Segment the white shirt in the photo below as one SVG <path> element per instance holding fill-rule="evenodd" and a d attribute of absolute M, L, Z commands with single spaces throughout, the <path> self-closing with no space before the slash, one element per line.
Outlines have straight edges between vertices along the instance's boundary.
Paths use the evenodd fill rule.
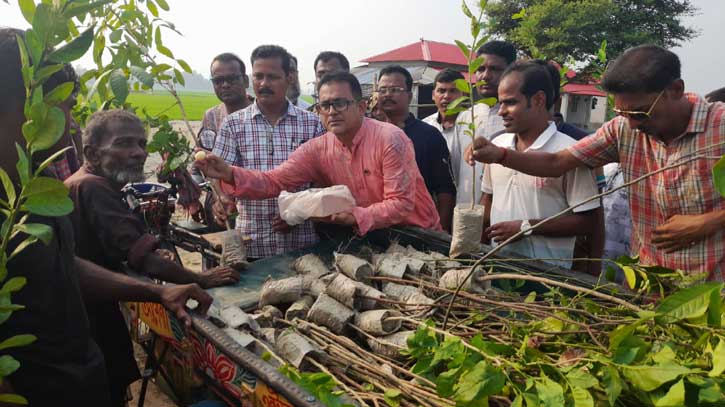
<path fill-rule="evenodd" d="M 312 105 L 300 97 L 299 99 L 298 97 L 296 104 L 294 105 L 303 110 L 308 110 L 308 108 Z"/>
<path fill-rule="evenodd" d="M 450 153 L 451 165 L 454 180 L 457 190 L 456 204 L 470 204 L 472 199 L 472 191 L 475 181 L 476 189 L 475 203 L 480 201 L 481 192 L 479 186 L 481 179 L 483 165 L 477 164 L 475 168 L 476 171 L 474 180 L 473 168 L 463 160 L 465 150 L 471 143 L 471 139 L 465 132 L 468 126 L 470 116 L 459 115 L 454 126 L 445 130 L 439 120 L 439 112 L 422 119 L 425 123 L 429 124 L 439 130 L 445 139 Z"/>
<path fill-rule="evenodd" d="M 598 193 L 594 172 L 586 167 L 579 167 L 568 172 L 561 177 L 553 178 L 531 176 L 498 164 L 487 164 L 484 172 L 482 188 L 484 192 L 493 195 L 491 214 L 491 225 L 506 221 L 519 220 L 544 219 L 557 213 L 566 208 L 583 201 Z M 555 237 L 536 235 L 530 235 L 506 246 L 508 250 L 533 258 L 557 258 L 568 259 L 572 258 L 576 237 Z M 554 123 L 550 123 L 546 129 L 526 151 L 558 152 L 575 143 L 574 139 L 558 131 Z M 497 137 L 493 142 L 497 146 L 516 150 L 516 134 L 506 133 Z M 592 210 L 600 206 L 599 201 L 595 200 L 574 209 L 574 213 Z M 555 261 L 547 260 L 547 262 L 566 268 L 570 268 L 571 260 Z"/>

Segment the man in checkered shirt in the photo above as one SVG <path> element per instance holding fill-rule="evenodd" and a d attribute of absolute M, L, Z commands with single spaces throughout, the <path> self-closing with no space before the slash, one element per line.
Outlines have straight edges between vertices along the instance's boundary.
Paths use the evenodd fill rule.
<path fill-rule="evenodd" d="M 614 95 L 616 118 L 606 123 L 594 134 L 561 151 L 554 153 L 526 153 L 501 149 L 483 138 L 474 140 L 474 159 L 488 163 L 497 163 L 528 174 L 544 177 L 556 177 L 578 166 L 598 167 L 611 162 L 619 162 L 626 182 L 632 181 L 644 175 L 693 157 L 700 157 L 684 165 L 674 166 L 629 187 L 629 203 L 633 225 L 632 252 L 639 255 L 640 263 L 682 270 L 692 274 L 706 274 L 709 279 L 722 281 L 725 270 L 725 200 L 715 187 L 712 170 L 719 157 L 725 155 L 725 103 L 709 103 L 697 95 L 685 92 L 684 83 L 680 76 L 680 62 L 676 54 L 656 46 L 646 45 L 629 49 L 608 68 L 602 83 L 603 88 Z"/>
<path fill-rule="evenodd" d="M 213 153 L 232 165 L 255 170 L 265 171 L 273 169 L 286 160 L 299 145 L 326 132 L 318 117 L 289 103 L 285 96 L 291 80 L 290 55 L 284 48 L 274 45 L 263 45 L 256 48 L 251 54 L 253 88 L 257 98 L 253 104 L 242 110 L 230 114 L 224 121 L 214 144 Z M 248 257 L 252 259 L 265 258 L 315 244 L 318 240 L 310 220 L 294 228 L 287 225 L 279 216 L 277 198 L 261 200 L 237 200 L 236 204 L 239 215 L 235 227 L 251 238 L 248 248 Z"/>

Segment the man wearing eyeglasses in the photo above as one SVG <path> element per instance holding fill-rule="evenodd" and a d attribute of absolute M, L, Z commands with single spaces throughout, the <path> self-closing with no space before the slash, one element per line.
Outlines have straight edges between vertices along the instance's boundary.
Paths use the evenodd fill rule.
<path fill-rule="evenodd" d="M 211 64 L 211 79 L 215 93 L 222 103 L 209 109 L 205 113 L 199 135 L 199 140 L 202 147 L 209 150 L 213 148 L 214 142 L 224 120 L 228 115 L 249 106 L 251 102 L 247 96 L 246 90 L 249 84 L 249 80 L 244 62 L 237 56 L 231 53 L 222 53 L 214 58 Z"/>
<path fill-rule="evenodd" d="M 390 65 L 380 71 L 377 90 L 379 97 L 379 102 L 389 122 L 401 128 L 413 143 L 416 162 L 428 190 L 436 202 L 443 229 L 450 232 L 456 195 L 456 190 L 453 178 L 448 147 L 445 139 L 436 128 L 414 117 L 409 110 L 409 106 L 412 100 L 412 92 L 413 80 L 411 74 L 404 67 L 397 65 Z"/>
<path fill-rule="evenodd" d="M 328 132 L 303 144 L 276 168 L 265 171 L 258 171 L 229 165 L 217 156 L 210 155 L 194 164 L 209 177 L 221 179 L 223 191 L 241 199 L 254 200 L 276 197 L 280 192 L 311 182 L 321 186 L 347 185 L 356 201 L 356 206 L 351 211 L 332 215 L 319 221 L 353 227 L 361 236 L 372 230 L 398 225 L 410 225 L 440 230 L 438 214 L 415 163 L 413 146 L 408 137 L 397 127 L 365 117 L 366 106 L 359 83 L 355 76 L 346 72 L 337 72 L 323 76 L 318 85 L 319 111 Z"/>
<path fill-rule="evenodd" d="M 725 245 L 722 238 L 725 227 L 725 200 L 715 188 L 712 171 L 717 159 L 725 154 L 725 107 L 721 104 L 709 104 L 698 95 L 686 93 L 680 74 L 680 60 L 674 53 L 656 46 L 646 45 L 629 49 L 612 63 L 604 75 L 602 87 L 614 95 L 616 118 L 606 123 L 594 134 L 559 152 L 518 152 L 501 148 L 482 138 L 475 139 L 473 156 L 477 161 L 500 164 L 525 173 L 542 177 L 556 177 L 578 166 L 598 167 L 611 162 L 619 162 L 626 182 L 632 181 L 664 167 L 680 163 L 686 158 L 701 155 L 698 159 L 657 173 L 629 187 L 629 203 L 633 225 L 632 252 L 639 255 L 640 263 L 682 270 L 692 274 L 706 274 L 709 279 L 722 280 L 725 269 Z"/>
<path fill-rule="evenodd" d="M 245 109 L 230 114 L 224 122 L 214 145 L 213 153 L 230 164 L 252 170 L 265 171 L 272 170 L 282 163 L 302 144 L 324 133 L 325 129 L 316 115 L 298 108 L 288 101 L 286 95 L 292 76 L 290 55 L 284 48 L 274 45 L 263 45 L 256 48 L 251 54 L 253 87 L 257 100 Z M 236 226 L 243 234 L 252 237 L 248 247 L 248 258 L 254 259 L 265 258 L 315 244 L 318 240 L 310 221 L 291 228 L 280 218 L 277 199 L 271 197 L 265 200 L 236 199 L 238 215 Z"/>

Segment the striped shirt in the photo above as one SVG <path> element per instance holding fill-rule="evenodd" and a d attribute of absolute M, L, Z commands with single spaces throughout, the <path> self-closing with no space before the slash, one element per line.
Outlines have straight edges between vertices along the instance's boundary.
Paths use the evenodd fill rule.
<path fill-rule="evenodd" d="M 707 272 L 710 279 L 722 280 L 725 269 L 725 244 L 722 230 L 693 245 L 671 253 L 659 250 L 652 244 L 653 231 L 675 215 L 697 215 L 725 209 L 725 200 L 714 187 L 712 169 L 717 160 L 704 158 L 659 173 L 629 187 L 629 202 L 633 227 L 631 252 L 639 254 L 641 263 L 686 271 L 691 274 Z M 595 134 L 583 139 L 568 149 L 575 157 L 590 167 L 597 167 L 612 162 L 620 162 L 625 183 L 696 154 L 706 147 L 721 144 L 705 151 L 705 155 L 719 157 L 725 154 L 725 104 L 720 103 L 710 104 L 695 94 L 685 94 L 692 107 L 692 112 L 686 131 L 667 145 L 654 137 L 629 128 L 626 118 L 618 117 L 606 123 Z"/>
<path fill-rule="evenodd" d="M 228 115 L 224 121 L 214 143 L 213 153 L 232 165 L 252 170 L 267 171 L 275 168 L 286 160 L 299 145 L 326 132 L 318 117 L 312 113 L 304 111 L 289 103 L 286 114 L 273 127 L 266 118 L 255 103 L 246 108 Z M 279 214 L 277 198 L 260 200 L 237 199 L 238 216 L 235 227 L 251 238 L 248 248 L 248 256 L 254 258 L 270 257 L 314 244 L 318 241 L 311 222 L 306 222 L 294 228 L 287 234 L 279 233 L 272 230 L 272 222 Z M 308 184 L 290 193 L 308 188 Z"/>
<path fill-rule="evenodd" d="M 221 128 L 224 120 L 228 115 L 227 109 L 224 103 L 220 103 L 220 104 L 209 109 L 205 112 L 201 128 L 198 135 L 200 144 L 204 149 L 211 150 L 214 146 L 216 136 Z"/>

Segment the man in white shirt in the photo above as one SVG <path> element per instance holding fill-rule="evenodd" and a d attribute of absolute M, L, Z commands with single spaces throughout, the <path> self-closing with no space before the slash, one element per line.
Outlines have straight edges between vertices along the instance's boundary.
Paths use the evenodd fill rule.
<path fill-rule="evenodd" d="M 455 86 L 455 80 L 465 78 L 460 72 L 449 69 L 445 69 L 437 74 L 433 94 L 433 101 L 439 111 L 427 117 L 423 121 L 439 130 L 445 139 L 450 153 L 452 173 L 456 188 L 456 205 L 469 204 L 473 201 L 479 203 L 481 195 L 480 184 L 483 165 L 475 165 L 475 178 L 473 171 L 473 167 L 463 160 L 465 149 L 472 143 L 472 138 L 464 132 L 470 122 L 470 112 L 465 112 L 446 115 L 447 106 L 461 96 L 462 92 Z M 473 191 L 474 181 L 476 185 L 476 196 L 473 198 Z"/>
<path fill-rule="evenodd" d="M 487 164 L 484 169 L 483 182 L 483 201 L 486 208 L 485 224 L 490 225 L 484 232 L 484 239 L 491 239 L 493 244 L 502 242 L 521 230 L 527 229 L 545 219 L 598 193 L 594 175 L 589 168 L 579 167 L 556 178 L 535 177 L 510 169 L 498 164 Z M 538 151 L 555 152 L 575 143 L 574 139 L 557 131 L 555 124 L 549 121 L 550 116 L 549 109 L 555 101 L 554 85 L 548 72 L 542 65 L 528 61 L 520 61 L 511 65 L 502 76 L 498 91 L 500 107 L 499 113 L 507 133 L 500 135 L 491 142 L 497 146 L 518 151 Z M 508 246 L 508 250 L 530 257 L 544 259 L 548 262 L 566 268 L 570 267 L 576 236 L 591 232 L 596 225 L 594 211 L 601 204 L 596 200 L 576 208 L 570 213 L 546 223 Z"/>
<path fill-rule="evenodd" d="M 303 110 L 307 110 L 310 108 L 311 104 L 300 98 L 301 94 L 301 86 L 299 82 L 299 78 L 297 58 L 290 54 L 290 69 L 291 81 L 287 91 L 287 99 L 294 105 L 298 107 Z"/>

